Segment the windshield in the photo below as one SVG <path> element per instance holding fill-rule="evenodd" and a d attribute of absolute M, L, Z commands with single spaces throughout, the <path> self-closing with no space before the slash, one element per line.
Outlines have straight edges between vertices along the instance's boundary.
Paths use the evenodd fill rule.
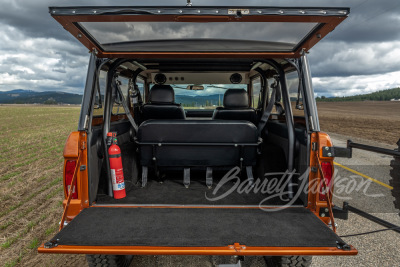
<path fill-rule="evenodd" d="M 173 87 L 175 94 L 175 102 L 182 105 L 183 109 L 214 109 L 219 106 L 223 106 L 223 102 L 224 94 L 227 89 L 243 89 L 247 90 L 247 84 L 202 84 L 197 86 L 202 86 L 205 88 L 202 90 L 188 90 L 187 87 L 189 85 L 181 84 L 169 84 Z"/>

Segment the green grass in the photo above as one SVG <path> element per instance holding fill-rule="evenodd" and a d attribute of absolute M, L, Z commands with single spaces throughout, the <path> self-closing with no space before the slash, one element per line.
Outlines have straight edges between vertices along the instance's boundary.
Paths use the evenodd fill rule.
<path fill-rule="evenodd" d="M 8 106 L 0 106 L 0 145 L 0 171 L 0 185 L 2 189 L 0 195 L 1 206 L 0 211 L 1 223 L 0 228 L 2 239 L 0 243 L 0 250 L 7 250 L 7 254 L 14 255 L 7 258 L 2 258 L 2 266 L 11 267 L 19 265 L 26 266 L 25 257 L 44 257 L 33 252 L 39 244 L 44 242 L 47 237 L 57 231 L 58 222 L 62 214 L 62 187 L 63 150 L 67 137 L 72 131 L 76 131 L 81 107 L 37 106 L 26 106 L 22 105 Z M 49 265 L 50 260 L 40 261 L 40 266 Z M 29 221 L 21 224 L 22 219 Z M 46 219 L 47 224 L 41 223 Z"/>
<path fill-rule="evenodd" d="M 6 215 L 12 211 L 18 208 L 29 201 L 36 196 L 46 190 L 58 184 L 62 181 L 62 177 L 58 177 L 58 178 L 53 179 L 50 183 L 42 187 L 42 188 L 28 196 L 27 198 L 12 206 L 7 210 L 1 212 L 0 214 L 0 218 Z"/>
<path fill-rule="evenodd" d="M 58 224 L 53 226 L 52 226 L 46 229 L 45 234 L 47 236 L 48 236 L 53 233 L 58 229 Z"/>
<path fill-rule="evenodd" d="M 20 254 L 17 258 L 10 261 L 4 264 L 6 265 L 3 266 L 8 267 L 13 267 L 17 265 L 21 260 L 23 256 L 23 253 L 20 253 Z"/>
<path fill-rule="evenodd" d="M 52 198 L 56 195 L 63 191 L 63 186 L 59 187 L 55 190 L 46 196 L 46 200 L 48 200 Z"/>
<path fill-rule="evenodd" d="M 40 244 L 40 240 L 39 242 L 38 238 L 34 238 L 29 244 L 27 247 L 29 248 L 27 249 L 36 249 Z"/>
<path fill-rule="evenodd" d="M 18 175 L 21 174 L 21 171 L 16 171 L 9 173 L 2 176 L 1 175 L 0 181 L 5 181 L 10 179 L 13 178 L 13 177 Z"/>

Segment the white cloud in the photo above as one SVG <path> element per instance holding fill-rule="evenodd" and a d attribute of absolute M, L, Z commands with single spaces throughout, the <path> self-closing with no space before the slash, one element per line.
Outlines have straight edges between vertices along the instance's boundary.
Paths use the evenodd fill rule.
<path fill-rule="evenodd" d="M 393 88 L 400 87 L 400 71 L 382 74 L 368 75 L 363 75 L 344 77 L 319 77 L 313 78 L 313 86 L 317 96 L 345 96 L 352 95 L 365 94 L 381 90 Z"/>
<path fill-rule="evenodd" d="M 82 93 L 85 80 L 85 75 L 87 67 L 88 55 L 78 54 L 81 50 L 79 45 L 52 38 L 34 37 L 27 37 L 15 27 L 0 24 L 0 44 L 2 42 L 0 60 L 0 91 L 7 91 L 15 89 L 22 89 L 42 91 L 50 90 L 55 91 L 67 91 L 73 93 Z M 77 55 L 68 51 L 77 50 Z"/>

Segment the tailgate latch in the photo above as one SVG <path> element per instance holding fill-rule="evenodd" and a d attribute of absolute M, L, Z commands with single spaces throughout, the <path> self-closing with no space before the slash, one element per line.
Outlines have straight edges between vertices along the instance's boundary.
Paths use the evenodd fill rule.
<path fill-rule="evenodd" d="M 229 246 L 230 249 L 233 249 L 237 252 L 239 252 L 246 249 L 246 246 L 245 245 L 241 245 L 238 243 L 234 243 L 234 244 Z"/>

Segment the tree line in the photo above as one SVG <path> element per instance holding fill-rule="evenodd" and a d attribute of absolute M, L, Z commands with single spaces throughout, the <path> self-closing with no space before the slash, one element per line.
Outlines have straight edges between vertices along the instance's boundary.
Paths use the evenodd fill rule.
<path fill-rule="evenodd" d="M 399 88 L 395 88 L 386 90 L 379 91 L 368 94 L 350 96 L 340 97 L 327 97 L 325 96 L 317 97 L 316 100 L 322 102 L 327 102 L 348 101 L 389 101 L 393 99 L 400 99 L 400 86 Z"/>

